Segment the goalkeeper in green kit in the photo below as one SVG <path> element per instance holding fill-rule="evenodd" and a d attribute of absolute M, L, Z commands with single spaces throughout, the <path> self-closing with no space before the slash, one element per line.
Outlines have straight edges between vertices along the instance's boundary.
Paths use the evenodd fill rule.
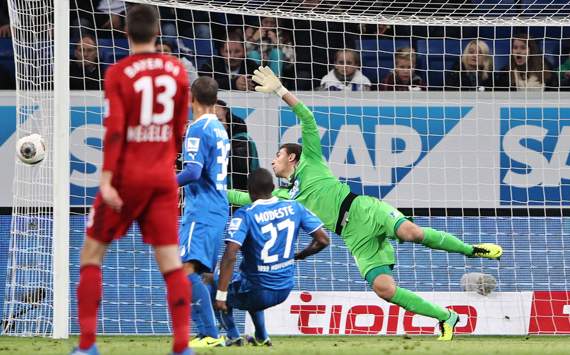
<path fill-rule="evenodd" d="M 317 215 L 324 223 L 326 227 L 341 237 L 355 259 L 361 275 L 370 285 L 374 292 L 383 299 L 414 313 L 438 319 L 441 333 L 439 340 L 452 340 L 454 329 L 459 319 L 457 313 L 425 300 L 413 292 L 397 286 L 393 277 L 392 270 L 396 261 L 393 247 L 389 239 L 397 239 L 403 242 L 420 243 L 429 248 L 464 254 L 469 257 L 479 257 L 493 259 L 499 259 L 503 252 L 499 245 L 489 244 L 469 245 L 451 234 L 433 229 L 419 226 L 411 222 L 400 212 L 389 204 L 370 196 L 353 194 L 347 184 L 341 182 L 334 176 L 322 154 L 319 131 L 312 112 L 281 84 L 279 80 L 268 67 L 261 67 L 254 72 L 253 80 L 258 84 L 255 91 L 277 94 L 289 105 L 302 123 L 302 144 L 288 143 L 282 145 L 272 163 L 273 170 L 277 177 L 288 179 L 289 187 L 276 189 L 272 194 L 280 198 L 296 200 Z M 238 205 L 251 204 L 248 194 L 231 190 L 228 194 L 230 203 Z"/>

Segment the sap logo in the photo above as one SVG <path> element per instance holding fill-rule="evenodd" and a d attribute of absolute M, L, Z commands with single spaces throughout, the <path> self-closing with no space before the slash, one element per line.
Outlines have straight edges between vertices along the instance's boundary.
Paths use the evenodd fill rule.
<path fill-rule="evenodd" d="M 0 147 L 6 143 L 12 136 L 16 132 L 18 120 L 19 120 L 21 126 L 26 130 L 32 130 L 27 123 L 31 123 L 36 120 L 40 120 L 42 118 L 37 116 L 34 120 L 34 114 L 42 115 L 38 110 L 39 106 L 24 106 L 20 108 L 19 117 L 17 117 L 16 106 L 0 106 L 0 117 L 3 117 L 0 121 Z M 32 118 L 32 120 L 28 120 L 28 118 Z"/>
<path fill-rule="evenodd" d="M 355 191 L 362 191 L 367 194 L 384 197 L 455 127 L 459 121 L 471 111 L 471 107 L 407 106 L 375 107 L 316 106 L 311 108 L 317 121 L 323 153 L 335 175 L 348 182 Z M 301 142 L 301 129 L 294 114 L 289 109 L 282 109 L 280 117 L 281 143 L 292 142 Z"/>
<path fill-rule="evenodd" d="M 100 106 L 75 106 L 71 107 L 70 130 L 70 166 L 71 170 L 70 181 L 70 205 L 89 205 L 93 203 L 95 195 L 98 189 L 99 179 L 103 156 L 102 151 L 104 128 L 101 123 L 103 119 L 103 114 L 104 108 Z"/>
<path fill-rule="evenodd" d="M 558 205 L 570 205 L 570 108 L 502 108 L 501 113 L 501 166 L 500 177 L 501 185 L 500 192 L 502 204 Z"/>
<path fill-rule="evenodd" d="M 436 334 L 436 327 L 432 325 L 425 325 L 419 326 L 414 324 L 414 318 L 416 314 L 402 309 L 398 306 L 393 304 L 383 306 L 376 304 L 312 304 L 313 297 L 310 292 L 302 292 L 299 297 L 301 304 L 294 304 L 290 306 L 289 313 L 298 317 L 297 328 L 300 333 L 306 335 L 332 334 L 355 335 L 370 335 L 381 334 L 394 335 L 403 332 L 407 334 Z M 477 309 L 471 305 L 453 305 L 446 307 L 460 314 L 460 322 L 454 331 L 460 334 L 469 334 L 475 331 L 477 324 L 478 316 Z M 315 324 L 321 325 L 325 324 L 329 326 L 316 326 Z"/>

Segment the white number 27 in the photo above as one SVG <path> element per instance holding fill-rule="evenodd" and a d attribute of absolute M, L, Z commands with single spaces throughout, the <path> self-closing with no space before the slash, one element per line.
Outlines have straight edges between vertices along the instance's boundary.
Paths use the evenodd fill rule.
<path fill-rule="evenodd" d="M 279 255 L 277 254 L 269 255 L 270 249 L 274 246 L 278 236 L 278 231 L 287 230 L 286 243 L 285 249 L 283 254 L 283 258 L 288 259 L 291 254 L 292 243 L 294 234 L 295 223 L 289 219 L 278 222 L 276 226 L 272 223 L 266 225 L 261 228 L 261 232 L 264 234 L 269 234 L 270 238 L 265 244 L 262 250 L 261 254 L 261 258 L 264 263 L 273 263 L 279 260 Z"/>

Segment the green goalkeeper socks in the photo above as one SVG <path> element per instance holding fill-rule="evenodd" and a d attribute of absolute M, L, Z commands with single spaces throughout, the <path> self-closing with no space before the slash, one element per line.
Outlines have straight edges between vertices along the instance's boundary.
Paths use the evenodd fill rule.
<path fill-rule="evenodd" d="M 465 243 L 453 235 L 452 234 L 440 231 L 430 228 L 421 228 L 424 232 L 424 238 L 422 244 L 432 249 L 444 250 L 450 252 L 459 253 L 463 254 L 467 256 L 471 256 L 473 252 L 473 246 Z"/>
<path fill-rule="evenodd" d="M 396 287 L 396 291 L 390 302 L 400 306 L 405 309 L 416 314 L 438 319 L 440 321 L 444 321 L 448 319 L 450 314 L 448 310 L 438 305 L 432 303 L 422 298 L 413 292 L 403 288 Z"/>

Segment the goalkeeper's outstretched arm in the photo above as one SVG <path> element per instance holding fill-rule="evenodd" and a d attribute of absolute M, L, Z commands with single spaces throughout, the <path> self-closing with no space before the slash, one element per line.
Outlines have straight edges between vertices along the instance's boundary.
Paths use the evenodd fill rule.
<path fill-rule="evenodd" d="M 301 157 L 307 159 L 312 159 L 319 162 L 323 160 L 319 131 L 313 114 L 297 97 L 286 89 L 269 67 L 260 66 L 258 70 L 254 71 L 254 75 L 252 79 L 259 85 L 255 87 L 256 91 L 264 93 L 273 93 L 280 97 L 290 106 L 292 110 L 301 121 L 302 127 L 303 153 Z"/>
<path fill-rule="evenodd" d="M 277 77 L 273 72 L 268 66 L 261 66 L 256 70 L 254 72 L 253 81 L 259 85 L 255 87 L 256 91 L 264 93 L 274 93 L 281 98 L 292 108 L 300 102 L 296 96 L 290 92 L 285 88 Z"/>

